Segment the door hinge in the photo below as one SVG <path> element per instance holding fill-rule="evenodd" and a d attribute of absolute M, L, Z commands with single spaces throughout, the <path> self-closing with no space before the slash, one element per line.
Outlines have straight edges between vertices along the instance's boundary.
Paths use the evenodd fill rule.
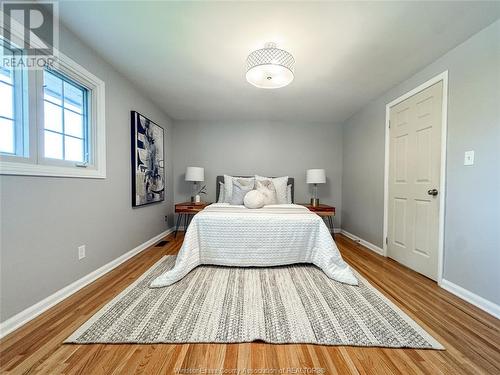
<path fill-rule="evenodd" d="M 388 244 L 388 237 L 385 238 L 385 243 Z"/>
<path fill-rule="evenodd" d="M 389 119 L 389 123 L 388 126 L 390 130 L 391 127 L 391 123 Z"/>

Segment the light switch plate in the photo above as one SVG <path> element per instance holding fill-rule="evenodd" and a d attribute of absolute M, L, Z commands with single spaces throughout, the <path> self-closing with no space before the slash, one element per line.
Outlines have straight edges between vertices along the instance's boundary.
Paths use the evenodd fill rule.
<path fill-rule="evenodd" d="M 83 245 L 78 247 L 78 259 L 80 260 L 86 257 L 86 249 L 85 245 Z"/>
<path fill-rule="evenodd" d="M 465 152 L 464 161 L 464 165 L 466 166 L 470 166 L 474 164 L 474 151 L 470 150 L 472 151 L 467 151 Z"/>

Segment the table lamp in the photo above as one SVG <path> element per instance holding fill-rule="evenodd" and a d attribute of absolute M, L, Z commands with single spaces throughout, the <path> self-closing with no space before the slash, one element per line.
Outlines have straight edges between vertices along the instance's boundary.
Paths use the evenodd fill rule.
<path fill-rule="evenodd" d="M 326 182 L 326 174 L 324 169 L 308 169 L 306 172 L 306 182 L 309 184 L 314 184 L 313 189 L 313 196 L 310 201 L 312 206 L 315 207 L 319 206 L 318 189 L 317 184 L 327 183 Z"/>
<path fill-rule="evenodd" d="M 191 197 L 191 202 L 195 202 L 198 203 L 201 201 L 200 196 L 198 190 L 198 182 L 204 181 L 204 168 L 198 167 L 187 167 L 185 175 L 185 180 L 193 182 L 192 192 Z"/>

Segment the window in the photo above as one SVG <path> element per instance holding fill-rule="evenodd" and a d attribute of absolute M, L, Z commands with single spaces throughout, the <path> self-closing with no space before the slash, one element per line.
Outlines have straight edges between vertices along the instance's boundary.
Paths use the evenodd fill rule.
<path fill-rule="evenodd" d="M 105 145 L 104 82 L 59 52 L 56 68 L 48 70 L 20 69 L 0 65 L 0 174 L 14 174 L 71 177 L 105 178 Z"/>
<path fill-rule="evenodd" d="M 15 135 L 14 86 L 14 73 L 12 69 L 0 67 L 0 152 L 8 154 L 15 154 Z"/>
<path fill-rule="evenodd" d="M 88 90 L 82 86 L 54 72 L 44 70 L 44 138 L 43 142 L 44 146 L 44 157 L 61 160 L 78 162 L 83 163 L 88 162 L 88 124 L 87 105 Z"/>
<path fill-rule="evenodd" d="M 23 156 L 27 150 L 27 146 L 24 141 L 25 126 L 24 125 L 23 95 L 25 83 L 25 79 L 22 70 L 4 66 L 0 66 L 0 153 L 11 155 L 18 155 Z M 5 48 L 4 51 L 13 55 L 20 53 L 20 51 Z"/>

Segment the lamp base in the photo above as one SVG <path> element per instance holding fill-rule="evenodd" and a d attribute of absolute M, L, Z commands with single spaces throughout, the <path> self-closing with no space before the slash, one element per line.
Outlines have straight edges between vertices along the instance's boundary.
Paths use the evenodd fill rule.
<path fill-rule="evenodd" d="M 310 203 L 312 207 L 318 207 L 320 203 L 319 204 L 319 199 L 317 198 L 311 198 Z"/>
<path fill-rule="evenodd" d="M 201 196 L 199 195 L 194 195 L 196 196 L 191 196 L 190 198 L 190 202 L 194 204 L 198 204 L 202 203 L 201 198 Z"/>

